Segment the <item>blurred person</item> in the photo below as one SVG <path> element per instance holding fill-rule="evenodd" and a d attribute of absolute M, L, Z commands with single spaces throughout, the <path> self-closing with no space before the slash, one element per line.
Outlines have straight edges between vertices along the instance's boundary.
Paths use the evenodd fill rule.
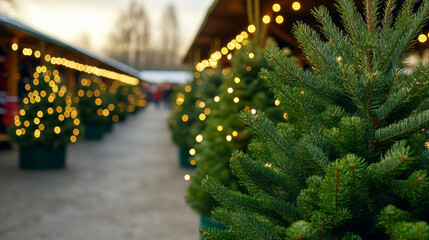
<path fill-rule="evenodd" d="M 171 96 L 173 92 L 172 86 L 170 83 L 168 86 L 167 84 L 165 91 L 164 89 L 163 96 L 164 108 L 167 109 L 171 109 Z"/>
<path fill-rule="evenodd" d="M 161 102 L 163 98 L 163 94 L 161 86 L 158 86 L 153 94 L 153 98 L 156 108 L 159 108 L 160 106 L 160 102 Z"/>

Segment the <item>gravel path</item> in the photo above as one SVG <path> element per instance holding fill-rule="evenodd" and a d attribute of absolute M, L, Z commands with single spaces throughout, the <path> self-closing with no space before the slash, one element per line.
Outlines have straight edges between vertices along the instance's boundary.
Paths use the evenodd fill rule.
<path fill-rule="evenodd" d="M 178 168 L 177 149 L 171 142 L 167 126 L 168 110 L 156 110 L 150 105 L 146 110 L 116 125 L 113 131 L 100 141 L 83 141 L 68 147 L 68 166 L 65 170 L 45 171 L 25 171 L 17 169 L 17 151 L 0 151 L 0 240 L 7 240 L 163 240 L 198 240 L 199 218 L 186 204 L 184 200 L 187 184 L 183 176 L 191 171 Z"/>

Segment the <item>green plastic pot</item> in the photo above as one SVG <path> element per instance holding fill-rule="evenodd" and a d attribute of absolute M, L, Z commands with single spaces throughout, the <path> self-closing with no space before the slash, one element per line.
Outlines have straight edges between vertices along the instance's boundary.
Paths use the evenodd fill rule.
<path fill-rule="evenodd" d="M 185 148 L 179 148 L 179 164 L 181 167 L 188 168 L 195 168 L 195 165 L 191 165 L 190 161 L 190 157 L 191 157 L 189 153 L 189 149 Z"/>
<path fill-rule="evenodd" d="M 42 146 L 20 146 L 19 151 L 19 167 L 22 169 L 31 169 L 35 170 L 52 169 L 60 169 L 66 167 L 66 145 L 55 149 L 50 147 Z"/>
<path fill-rule="evenodd" d="M 113 129 L 113 123 L 111 122 L 106 123 L 104 124 L 105 132 L 111 132 Z"/>
<path fill-rule="evenodd" d="M 211 217 L 203 215 L 201 215 L 200 220 L 200 227 L 212 228 L 216 228 L 222 230 L 226 230 L 227 228 L 222 224 L 214 221 Z M 202 237 L 199 239 L 203 239 Z"/>
<path fill-rule="evenodd" d="M 102 123 L 97 123 L 99 124 L 93 123 L 86 123 L 85 126 L 85 139 L 92 140 L 97 140 L 102 138 L 104 133 L 105 133 L 105 125 Z"/>

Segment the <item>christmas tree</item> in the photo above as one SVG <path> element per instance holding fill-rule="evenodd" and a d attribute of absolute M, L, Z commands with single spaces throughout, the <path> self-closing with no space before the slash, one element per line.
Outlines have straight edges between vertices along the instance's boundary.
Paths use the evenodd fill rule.
<path fill-rule="evenodd" d="M 95 81 L 91 75 L 85 75 L 80 81 L 80 87 L 77 93 L 79 97 L 78 104 L 82 122 L 85 124 L 101 124 L 109 121 L 107 117 L 109 116 L 108 104 L 106 100 L 106 94 L 105 90 L 102 90 L 99 81 Z"/>
<path fill-rule="evenodd" d="M 114 103 L 112 102 L 113 98 L 109 98 L 106 85 L 100 78 L 87 74 L 80 81 L 80 87 L 76 94 L 80 97 L 76 98 L 82 122 L 85 126 L 85 139 L 101 139 L 107 128 L 107 126 L 113 122 L 111 111 L 114 111 L 115 107 Z"/>
<path fill-rule="evenodd" d="M 204 190 L 201 185 L 201 181 L 207 175 L 214 177 L 224 184 L 233 189 L 238 189 L 237 179 L 231 174 L 228 162 L 229 157 L 235 149 L 243 149 L 247 146 L 250 135 L 249 132 L 238 119 L 238 115 L 241 110 L 246 109 L 253 111 L 257 109 L 263 109 L 271 114 L 274 119 L 283 118 L 280 109 L 276 108 L 273 94 L 268 91 L 268 87 L 263 80 L 258 77 L 258 73 L 261 68 L 267 66 L 261 49 L 249 42 L 248 44 L 235 52 L 231 60 L 231 69 L 223 69 L 224 76 L 223 82 L 218 89 L 219 94 L 207 102 L 211 114 L 206 123 L 205 129 L 196 136 L 197 145 L 195 158 L 197 162 L 197 168 L 192 177 L 186 198 L 188 204 L 199 213 L 206 216 L 210 216 L 210 213 L 216 203 L 209 193 Z"/>
<path fill-rule="evenodd" d="M 80 132 L 80 121 L 77 110 L 73 103 L 72 96 L 68 91 L 62 80 L 58 71 L 45 66 L 38 66 L 33 76 L 34 80 L 24 86 L 27 92 L 21 100 L 19 114 L 15 116 L 15 126 L 8 129 L 11 137 L 11 141 L 17 143 L 21 146 L 35 145 L 56 148 L 62 147 L 71 142 L 76 142 Z"/>
<path fill-rule="evenodd" d="M 402 70 L 403 64 L 429 14 L 429 0 L 417 4 L 411 0 L 405 0 L 401 6 L 396 6 L 395 1 L 385 1 L 384 9 L 380 9 L 381 1 L 365 1 L 364 15 L 360 14 L 352 0 L 337 0 L 337 6 L 344 28 L 336 26 L 326 8 L 322 6 L 312 12 L 322 27 L 323 38 L 306 24 L 299 22 L 294 26 L 294 33 L 311 68 L 306 70 L 294 65 L 276 49 L 269 49 L 266 56 L 273 66 L 273 70 L 264 70 L 261 74 L 269 83 L 288 115 L 287 121 L 276 125 L 262 113 L 242 112 L 242 119 L 249 127 L 256 139 L 249 146 L 247 153 L 235 151 L 230 160 L 232 170 L 247 190 L 245 194 L 227 188 L 210 176 L 202 182 L 222 206 L 213 211 L 213 216 L 229 228 L 225 231 L 203 228 L 200 233 L 207 239 L 429 239 L 429 188 L 428 167 L 429 160 L 428 139 L 429 116 L 428 89 L 429 65 L 425 62 L 408 74 Z"/>

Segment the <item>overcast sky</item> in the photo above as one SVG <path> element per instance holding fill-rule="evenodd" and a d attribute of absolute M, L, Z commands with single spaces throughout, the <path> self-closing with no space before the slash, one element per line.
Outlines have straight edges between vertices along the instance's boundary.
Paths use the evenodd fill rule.
<path fill-rule="evenodd" d="M 113 24 L 118 16 L 118 12 L 126 8 L 130 0 L 16 0 L 18 9 L 9 13 L 12 17 L 16 18 L 26 24 L 63 41 L 73 44 L 78 42 L 82 34 L 88 34 L 91 41 L 92 51 L 102 55 L 101 50 L 105 44 L 108 33 L 114 29 Z M 205 15 L 213 0 L 136 0 L 144 5 L 146 12 L 149 14 L 152 30 L 151 42 L 157 42 L 159 31 L 157 31 L 161 23 L 162 14 L 165 8 L 169 3 L 173 3 L 176 7 L 178 17 L 180 26 L 181 38 L 181 44 L 180 49 L 182 54 L 187 50 L 197 31 Z"/>

